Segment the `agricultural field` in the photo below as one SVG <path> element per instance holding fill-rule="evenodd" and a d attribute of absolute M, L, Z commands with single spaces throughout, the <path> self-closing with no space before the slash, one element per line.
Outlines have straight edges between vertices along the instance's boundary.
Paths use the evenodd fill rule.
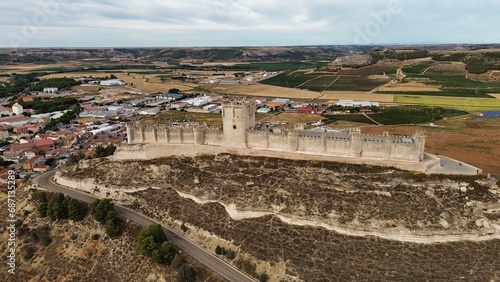
<path fill-rule="evenodd" d="M 306 83 L 300 85 L 300 88 L 309 90 L 314 91 L 316 91 L 320 92 L 326 89 L 340 78 L 339 76 L 334 76 L 327 75 L 323 76 L 319 76 L 306 82 Z"/>
<path fill-rule="evenodd" d="M 348 68 L 340 70 L 337 74 L 340 75 L 391 75 L 395 75 L 396 71 L 399 66 L 399 64 L 391 64 L 387 65 L 378 64 L 374 65 L 365 67 L 349 69 Z"/>
<path fill-rule="evenodd" d="M 388 94 L 369 93 L 365 92 L 353 91 L 324 91 L 322 94 L 321 99 L 327 101 L 327 103 L 332 104 L 339 100 L 362 100 L 373 101 L 383 103 L 392 103 L 394 100 L 394 95 Z"/>
<path fill-rule="evenodd" d="M 310 80 L 315 79 L 318 75 L 311 73 L 307 73 L 303 71 L 296 71 L 292 72 L 285 72 L 260 82 L 263 84 L 294 88 L 296 88 Z"/>
<path fill-rule="evenodd" d="M 401 69 L 406 75 L 402 83 L 396 83 L 380 89 L 379 93 L 386 93 L 390 92 L 394 94 L 419 95 L 462 97 L 492 98 L 488 93 L 496 93 L 500 92 L 500 82 L 496 82 L 493 78 L 484 79 L 483 75 L 469 75 L 465 68 L 465 64 L 453 62 L 441 62 L 423 61 Z"/>
<path fill-rule="evenodd" d="M 379 113 L 368 114 L 368 117 L 361 114 L 335 115 L 325 117 L 332 119 L 335 121 L 340 120 L 370 124 L 377 124 L 371 120 L 374 120 L 380 124 L 387 125 L 412 124 L 416 124 L 434 122 L 445 118 L 468 114 L 467 112 L 455 110 L 446 109 L 438 107 L 407 106 L 406 106 L 402 107 L 394 107 L 383 109 Z"/>
<path fill-rule="evenodd" d="M 381 78 L 374 79 L 364 76 L 357 76 L 352 75 L 348 76 L 342 76 L 327 88 L 326 90 L 331 91 L 370 91 L 390 81 L 391 80 L 388 76 L 386 80 Z"/>
<path fill-rule="evenodd" d="M 310 69 L 317 68 L 325 64 L 324 62 L 317 61 L 299 61 L 295 62 L 270 62 L 248 63 L 238 63 L 236 64 L 232 63 L 226 66 L 220 66 L 220 64 L 215 63 L 211 65 L 219 66 L 222 70 L 226 69 L 231 70 L 237 70 L 260 71 L 288 71 L 302 69 Z"/>
<path fill-rule="evenodd" d="M 326 75 L 323 73 L 307 72 L 298 71 L 294 72 L 286 72 L 260 82 L 263 84 L 294 88 L 305 89 L 318 92 L 325 91 L 370 91 L 390 81 L 392 79 L 388 76 L 382 76 L 380 75 L 373 78 L 367 75 Z"/>
<path fill-rule="evenodd" d="M 433 106 L 458 109 L 471 112 L 477 112 L 487 110 L 495 110 L 500 108 L 500 99 L 477 98 L 463 97 L 444 97 L 430 96 L 398 95 L 394 95 L 394 103 L 405 104 L 413 104 Z"/>
<path fill-rule="evenodd" d="M 441 154 L 453 158 L 458 159 L 464 162 L 480 168 L 486 173 L 491 173 L 500 177 L 500 142 L 498 134 L 500 131 L 500 119 L 473 118 L 468 115 L 445 119 L 435 122 L 436 126 L 417 125 L 415 126 L 372 126 L 362 127 L 362 132 L 369 134 L 378 134 L 383 130 L 389 131 L 399 135 L 410 135 L 418 129 L 424 129 L 427 135 L 426 142 L 426 152 L 433 154 Z"/>
<path fill-rule="evenodd" d="M 259 96 L 266 97 L 277 97 L 297 99 L 314 99 L 320 96 L 320 93 L 316 92 L 303 90 L 299 89 L 275 86 L 271 85 L 259 84 L 254 85 L 243 86 L 229 87 L 219 87 L 215 90 L 219 93 L 231 94 L 240 95 L 245 95 L 259 97 Z"/>

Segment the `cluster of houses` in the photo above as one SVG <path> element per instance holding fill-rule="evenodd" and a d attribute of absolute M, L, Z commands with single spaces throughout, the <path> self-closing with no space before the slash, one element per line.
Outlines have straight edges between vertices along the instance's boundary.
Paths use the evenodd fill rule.
<path fill-rule="evenodd" d="M 348 114 L 351 108 L 359 108 L 360 112 L 367 113 L 371 112 L 371 107 L 380 107 L 380 103 L 376 102 L 353 100 L 340 100 L 334 104 L 310 104 L 291 101 L 290 99 L 280 98 L 276 98 L 268 101 L 268 99 L 264 97 L 255 98 L 258 113 L 283 112 L 318 115 L 331 114 Z M 339 107 L 344 109 L 333 111 L 327 110 L 333 107 Z"/>

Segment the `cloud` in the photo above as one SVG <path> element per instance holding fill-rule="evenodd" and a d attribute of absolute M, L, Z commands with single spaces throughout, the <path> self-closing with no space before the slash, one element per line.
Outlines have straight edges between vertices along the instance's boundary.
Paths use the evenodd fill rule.
<path fill-rule="evenodd" d="M 500 21 L 494 13 L 500 9 L 500 3 L 479 3 L 473 0 L 414 1 L 410 0 L 292 0 L 288 1 L 276 0 L 215 0 L 211 1 L 201 0 L 168 1 L 158 0 L 102 0 L 17 0 L 3 3 L 0 13 L 0 27 L 4 32 L 0 39 L 0 47 L 12 47 L 12 38 L 16 37 L 22 46 L 40 46 L 51 43 L 66 46 L 182 46 L 277 45 L 348 44 L 356 43 L 357 32 L 364 32 L 370 43 L 407 43 L 428 41 L 445 43 L 458 42 L 471 42 L 480 38 L 500 38 L 496 27 Z M 400 8 L 397 13 L 391 12 L 392 4 Z M 37 31 L 26 36 L 28 29 Z M 380 16 L 389 15 L 389 19 Z"/>

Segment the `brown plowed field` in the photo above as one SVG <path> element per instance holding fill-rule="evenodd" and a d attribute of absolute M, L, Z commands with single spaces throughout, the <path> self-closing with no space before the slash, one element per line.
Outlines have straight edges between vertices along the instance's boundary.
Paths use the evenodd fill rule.
<path fill-rule="evenodd" d="M 500 120 L 488 119 L 474 119 L 461 117 L 440 122 L 437 124 L 444 127 L 399 126 L 366 127 L 362 129 L 363 133 L 370 133 L 379 134 L 386 130 L 393 134 L 410 135 L 418 128 L 424 129 L 427 133 L 426 148 L 426 152 L 434 154 L 438 153 L 464 162 L 480 168 L 486 173 L 491 173 L 500 176 Z"/>

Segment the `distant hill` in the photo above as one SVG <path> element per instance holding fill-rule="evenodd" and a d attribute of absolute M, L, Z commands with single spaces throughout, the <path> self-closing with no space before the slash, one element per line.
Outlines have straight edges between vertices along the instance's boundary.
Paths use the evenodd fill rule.
<path fill-rule="evenodd" d="M 198 60 L 198 62 L 252 62 L 273 61 L 332 60 L 341 56 L 392 49 L 403 50 L 422 49 L 430 51 L 460 51 L 464 52 L 475 50 L 500 48 L 500 44 L 492 45 L 453 44 L 453 45 L 343 45 L 307 46 L 273 47 L 185 47 L 145 48 L 141 47 L 119 48 L 39 48 L 17 49 L 0 49 L 0 64 L 39 63 L 50 63 L 73 60 L 98 59 L 157 61 L 164 61 L 172 63 L 176 63 L 187 60 Z"/>

